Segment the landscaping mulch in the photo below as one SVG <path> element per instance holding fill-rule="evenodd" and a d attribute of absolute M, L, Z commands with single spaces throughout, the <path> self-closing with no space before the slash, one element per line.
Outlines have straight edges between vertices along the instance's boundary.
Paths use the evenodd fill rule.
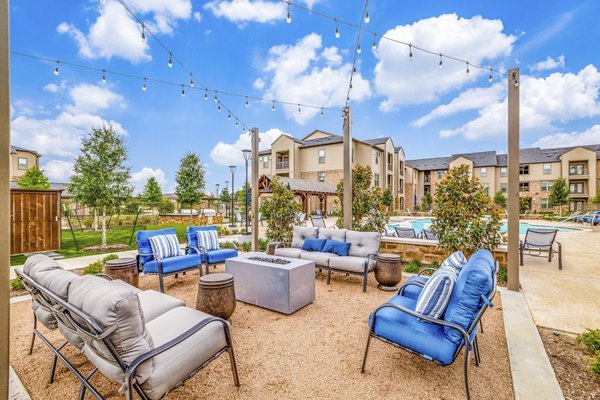
<path fill-rule="evenodd" d="M 600 400 L 600 383 L 597 376 L 588 370 L 589 363 L 587 357 L 583 352 L 585 347 L 576 341 L 576 335 L 560 332 L 545 328 L 538 328 L 547 353 L 556 376 L 563 392 L 565 399 L 570 400 Z"/>
<path fill-rule="evenodd" d="M 367 322 L 369 314 L 394 294 L 377 290 L 374 277 L 370 275 L 368 293 L 362 293 L 362 278 L 334 273 L 330 287 L 326 283 L 326 274 L 320 274 L 316 280 L 316 301 L 289 316 L 239 302 L 231 319 L 232 331 L 241 384 L 239 388 L 234 387 L 227 354 L 222 355 L 169 395 L 166 399 L 242 399 L 246 400 L 281 399 L 424 399 L 465 400 L 462 353 L 453 365 L 444 367 L 376 340 L 372 341 L 365 375 L 359 372 L 368 331 Z M 10 362 L 33 399 L 76 399 L 80 384 L 59 361 L 55 383 L 47 383 L 52 353 L 38 340 L 31 355 L 27 355 L 32 320 L 30 301 L 11 305 Z M 479 335 L 482 363 L 477 368 L 472 357 L 470 364 L 470 378 L 472 399 L 514 399 L 503 321 L 501 298 L 499 294 L 494 301 L 495 307 L 487 311 L 484 317 L 485 332 Z M 166 278 L 166 292 L 195 306 L 198 273 L 189 273 L 185 276 Z M 122 398 L 118 385 L 97 374 L 90 380 L 107 399 Z M 86 372 L 91 370 L 91 365 L 79 351 L 71 347 L 64 350 L 76 366 Z M 140 288 L 158 290 L 158 278 L 154 276 L 140 277 Z M 61 343 L 59 332 L 42 329 L 53 344 Z M 224 266 L 220 265 L 212 271 L 223 272 Z"/>

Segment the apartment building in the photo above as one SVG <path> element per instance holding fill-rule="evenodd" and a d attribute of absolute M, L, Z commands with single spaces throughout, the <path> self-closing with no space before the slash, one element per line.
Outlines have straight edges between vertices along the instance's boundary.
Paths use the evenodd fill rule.
<path fill-rule="evenodd" d="M 41 155 L 35 151 L 11 145 L 10 148 L 10 155 L 11 159 L 10 170 L 10 174 L 11 180 L 18 180 L 24 174 L 27 169 L 35 166 L 39 168 L 39 160 Z"/>
<path fill-rule="evenodd" d="M 321 182 L 336 185 L 343 177 L 343 136 L 316 130 L 301 139 L 286 135 L 282 135 L 272 143 L 271 148 L 260 152 L 259 157 L 259 175 L 272 176 L 278 176 L 315 182 Z M 352 164 L 372 167 L 373 173 L 373 186 L 377 186 L 383 189 L 390 188 L 393 192 L 397 208 L 403 208 L 405 203 L 404 194 L 404 175 L 405 157 L 403 149 L 394 145 L 393 140 L 389 137 L 364 140 L 353 138 L 352 155 Z M 311 204 L 309 209 L 322 208 L 319 204 Z"/>
<path fill-rule="evenodd" d="M 533 211 L 551 211 L 548 198 L 554 181 L 561 177 L 566 179 L 570 190 L 569 210 L 574 211 L 587 210 L 596 194 L 597 189 L 600 185 L 600 144 L 594 145 L 546 149 L 538 148 L 520 149 L 520 196 L 527 198 Z M 419 204 L 423 195 L 428 192 L 434 195 L 437 182 L 443 179 L 449 168 L 459 165 L 466 164 L 470 166 L 472 176 L 476 176 L 492 197 L 498 191 L 507 192 L 507 154 L 498 154 L 494 151 L 472 153 L 458 154 L 447 157 L 407 160 L 406 165 L 407 186 L 406 188 L 407 198 L 412 199 L 412 206 Z"/>

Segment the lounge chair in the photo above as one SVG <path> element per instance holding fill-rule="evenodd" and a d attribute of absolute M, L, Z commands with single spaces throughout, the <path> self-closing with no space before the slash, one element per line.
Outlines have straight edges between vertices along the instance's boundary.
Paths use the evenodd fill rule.
<path fill-rule="evenodd" d="M 598 223 L 600 223 L 600 211 L 595 211 L 587 214 L 578 218 L 577 221 L 583 223 L 590 223 L 590 225 L 594 225 Z"/>
<path fill-rule="evenodd" d="M 552 261 L 553 254 L 558 254 L 558 260 L 559 270 L 562 270 L 562 247 L 561 243 L 555 240 L 558 230 L 556 229 L 538 229 L 527 229 L 524 241 L 520 241 L 520 265 L 524 266 L 524 254 L 526 250 L 530 256 L 541 256 L 543 252 L 548 254 L 548 262 Z M 557 249 L 553 248 L 556 242 Z"/>
<path fill-rule="evenodd" d="M 296 214 L 296 216 L 294 222 L 295 225 L 306 226 L 306 214 L 300 212 Z"/>
<path fill-rule="evenodd" d="M 316 215 L 321 216 L 323 216 L 323 213 L 321 209 L 318 209 L 315 211 Z"/>
<path fill-rule="evenodd" d="M 397 237 L 402 238 L 417 238 L 416 232 L 413 228 L 403 227 L 396 227 L 398 226 L 394 227 L 395 231 Z"/>
<path fill-rule="evenodd" d="M 322 215 L 311 215 L 310 218 L 313 227 L 326 228 L 325 220 L 324 219 Z"/>
<path fill-rule="evenodd" d="M 187 245 L 190 250 L 190 253 L 200 255 L 201 262 L 205 264 L 207 275 L 209 272 L 209 265 L 215 265 L 223 262 L 227 259 L 239 256 L 237 248 L 232 249 L 226 248 L 221 249 L 218 243 L 218 231 L 217 226 L 213 225 L 211 226 L 191 226 L 187 227 L 186 231 Z M 212 238 L 215 240 L 205 242 L 205 246 L 199 239 L 198 232 L 214 232 Z"/>
<path fill-rule="evenodd" d="M 186 247 L 183 249 L 185 253 L 183 254 L 166 257 L 156 250 L 151 243 L 151 238 L 162 236 L 162 237 L 176 235 L 176 228 L 167 228 L 160 230 L 141 230 L 136 232 L 136 240 L 138 249 L 138 253 L 136 257 L 138 269 L 143 269 L 145 274 L 158 274 L 159 278 L 160 292 L 164 293 L 164 288 L 163 277 L 174 274 L 176 278 L 179 273 L 198 268 L 201 275 L 201 259 L 199 255 L 194 252 L 190 252 L 190 248 Z"/>
<path fill-rule="evenodd" d="M 429 229 L 423 229 L 423 235 L 425 239 L 432 240 L 439 240 L 438 236 L 431 230 Z"/>
<path fill-rule="evenodd" d="M 401 289 L 398 294 L 376 309 L 369 317 L 369 331 L 361 370 L 364 374 L 371 338 L 375 338 L 443 366 L 452 365 L 462 350 L 464 353 L 464 379 L 467 400 L 471 398 L 468 375 L 469 358 L 472 349 L 474 354 L 476 366 L 481 362 L 477 338 L 478 323 L 488 307 L 493 307 L 491 302 L 496 292 L 498 264 L 494 262 L 492 254 L 486 250 L 481 250 L 472 257 L 459 274 L 443 317 L 437 319 L 415 311 L 417 300 L 404 296 Z"/>

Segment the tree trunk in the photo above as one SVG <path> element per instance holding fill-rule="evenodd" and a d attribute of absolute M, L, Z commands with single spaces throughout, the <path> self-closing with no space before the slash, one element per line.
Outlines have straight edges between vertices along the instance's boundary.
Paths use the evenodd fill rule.
<path fill-rule="evenodd" d="M 103 206 L 102 213 L 102 245 L 105 246 L 106 246 L 107 242 L 106 237 L 106 206 Z"/>
<path fill-rule="evenodd" d="M 98 209 L 94 208 L 93 223 L 93 230 L 97 232 L 98 230 L 98 217 L 97 210 Z"/>

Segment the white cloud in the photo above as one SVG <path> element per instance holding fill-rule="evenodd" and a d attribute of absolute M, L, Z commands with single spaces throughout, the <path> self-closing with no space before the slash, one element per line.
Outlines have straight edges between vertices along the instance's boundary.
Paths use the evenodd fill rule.
<path fill-rule="evenodd" d="M 254 0 L 213 0 L 204 5 L 204 8 L 211 11 L 215 17 L 225 18 L 232 22 L 237 23 L 241 28 L 250 22 L 269 23 L 273 23 L 279 20 L 283 20 L 287 14 L 287 6 L 284 2 L 278 1 Z M 302 0 L 301 2 L 311 9 L 320 0 Z"/>
<path fill-rule="evenodd" d="M 541 61 L 529 67 L 530 70 L 535 71 L 540 71 L 556 69 L 560 68 L 562 70 L 565 66 L 565 56 L 561 54 L 558 58 L 554 59 L 549 56 L 543 61 Z"/>
<path fill-rule="evenodd" d="M 253 88 L 254 88 L 258 90 L 263 90 L 265 86 L 265 83 L 263 79 L 259 78 L 257 78 L 253 83 Z"/>
<path fill-rule="evenodd" d="M 85 33 L 74 25 L 64 22 L 58 25 L 57 29 L 59 33 L 68 34 L 77 44 L 79 48 L 79 55 L 87 59 L 120 57 L 135 63 L 151 60 L 147 43 L 141 39 L 141 27 L 124 8 L 121 4 L 115 1 L 110 1 L 99 7 L 99 16 L 89 27 L 89 32 Z M 152 20 L 145 23 L 155 33 L 171 34 L 176 26 L 179 19 L 188 19 L 192 14 L 190 0 L 130 0 L 129 5 L 141 16 L 152 16 Z"/>
<path fill-rule="evenodd" d="M 95 112 L 112 107 L 117 107 L 122 109 L 126 107 L 123 97 L 107 88 L 96 85 L 88 84 L 80 84 L 71 89 L 70 96 L 73 104 L 65 106 L 65 110 L 75 113 L 80 113 Z"/>
<path fill-rule="evenodd" d="M 49 92 L 54 93 L 58 92 L 60 88 L 59 87 L 59 86 L 53 83 L 49 83 L 43 87 L 43 89 Z"/>
<path fill-rule="evenodd" d="M 242 133 L 234 143 L 225 143 L 221 141 L 213 148 L 210 154 L 210 158 L 217 164 L 225 166 L 232 165 L 243 165 L 245 162 L 242 156 L 242 150 L 247 149 L 251 149 L 251 135 L 248 133 Z M 290 135 L 275 127 L 264 132 L 259 132 L 260 141 L 259 144 L 259 151 L 261 151 L 269 148 L 274 141 L 282 135 Z"/>
<path fill-rule="evenodd" d="M 52 182 L 63 183 L 68 182 L 70 177 L 73 173 L 73 162 L 69 161 L 59 160 L 51 160 L 42 166 L 44 173 L 48 178 Z"/>
<path fill-rule="evenodd" d="M 470 67 L 470 73 L 466 75 L 466 64 L 444 59 L 442 69 L 437 68 L 439 57 L 413 49 L 413 60 L 409 60 L 409 47 L 380 38 L 375 55 L 378 61 L 375 67 L 375 85 L 378 93 L 386 98 L 380 105 L 381 111 L 390 111 L 403 104 L 419 104 L 435 100 L 440 95 L 488 75 L 488 71 Z M 478 16 L 468 19 L 459 17 L 455 14 L 444 14 L 440 16 L 421 20 L 409 25 L 401 25 L 386 32 L 385 36 L 432 50 L 467 60 L 472 64 L 489 65 L 491 60 L 510 54 L 516 37 L 502 33 L 503 25 L 501 20 L 491 20 Z"/>
<path fill-rule="evenodd" d="M 169 181 L 166 177 L 165 173 L 160 169 L 154 169 L 150 167 L 144 167 L 138 171 L 131 174 L 130 182 L 134 187 L 134 193 L 140 193 L 143 189 L 147 181 L 151 177 L 155 177 L 159 185 L 164 192 L 172 192 L 174 187 L 173 183 Z"/>
<path fill-rule="evenodd" d="M 554 73 L 546 77 L 536 78 L 521 74 L 520 95 L 521 132 L 525 134 L 551 130 L 557 131 L 556 123 L 563 123 L 582 118 L 591 117 L 600 115 L 600 102 L 598 97 L 600 90 L 600 72 L 592 65 L 588 65 L 576 74 L 572 73 Z M 476 139 L 480 137 L 506 135 L 507 123 L 507 98 L 505 93 L 497 102 L 490 103 L 488 98 L 478 110 L 479 116 L 458 128 L 441 131 L 439 136 L 446 137 L 461 135 L 469 139 Z M 466 97 L 468 91 L 455 98 L 450 104 L 438 107 L 428 115 L 418 120 L 422 122 L 435 118 L 441 109 L 450 110 L 443 116 L 447 116 L 455 112 L 464 111 L 459 107 L 451 107 L 455 100 L 460 104 L 460 99 Z M 495 91 L 493 86 L 489 91 Z M 492 94 L 488 93 L 483 98 Z"/>
<path fill-rule="evenodd" d="M 195 21 L 200 22 L 201 22 L 202 18 L 202 16 L 200 12 L 199 11 L 195 11 L 193 14 L 193 17 Z"/>
<path fill-rule="evenodd" d="M 590 128 L 582 132 L 560 133 L 553 134 L 542 137 L 534 143 L 534 146 L 538 146 L 544 148 L 563 147 L 598 144 L 600 143 L 600 125 L 595 125 Z"/>
<path fill-rule="evenodd" d="M 340 107 L 345 103 L 348 85 L 352 67 L 350 63 L 341 64 L 341 57 L 338 50 L 334 47 L 329 47 L 321 51 L 322 45 L 322 37 L 314 32 L 299 40 L 293 45 L 280 45 L 272 47 L 269 51 L 264 70 L 267 75 L 261 78 L 266 84 L 264 96 L 282 101 L 292 101 L 304 104 L 317 105 L 328 107 Z M 368 81 L 358 72 L 354 74 L 353 87 L 350 96 L 352 102 L 359 102 L 371 96 L 371 89 Z M 287 118 L 293 118 L 297 123 L 302 124 L 321 112 L 319 109 L 303 108 L 299 114 L 297 106 L 283 106 Z"/>

